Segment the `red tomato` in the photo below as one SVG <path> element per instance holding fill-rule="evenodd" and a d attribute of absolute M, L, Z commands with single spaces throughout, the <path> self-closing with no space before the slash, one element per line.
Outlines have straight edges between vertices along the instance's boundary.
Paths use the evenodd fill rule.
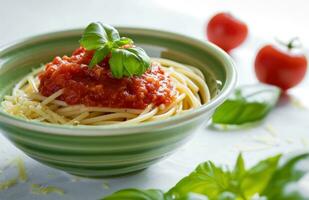
<path fill-rule="evenodd" d="M 255 69 L 256 75 L 259 80 L 264 83 L 275 85 L 279 87 L 284 91 L 288 89 L 293 87 L 302 81 L 305 76 L 307 68 L 307 60 L 304 54 L 297 54 L 293 53 L 291 47 L 291 43 L 290 43 L 287 51 L 282 50 L 275 46 L 271 45 L 267 45 L 260 49 L 256 57 L 255 62 Z"/>
<path fill-rule="evenodd" d="M 241 44 L 246 38 L 248 34 L 248 30 L 247 25 L 230 14 L 228 13 L 219 13 L 212 17 L 207 26 L 207 36 L 209 40 L 210 41 L 217 45 L 227 52 L 228 52 Z"/>

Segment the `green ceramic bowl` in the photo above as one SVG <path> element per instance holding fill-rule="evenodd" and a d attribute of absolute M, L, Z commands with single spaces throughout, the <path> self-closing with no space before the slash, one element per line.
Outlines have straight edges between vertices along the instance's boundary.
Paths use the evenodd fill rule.
<path fill-rule="evenodd" d="M 212 98 L 211 102 L 185 114 L 169 118 L 170 119 L 154 122 L 150 122 L 139 125 L 123 127 L 115 126 L 80 126 L 76 127 L 55 125 L 24 120 L 9 115 L 0 110 L 0 126 L 3 134 L 20 149 L 32 158 L 47 165 L 75 175 L 93 177 L 119 175 L 143 169 L 172 153 L 176 149 L 188 140 L 189 136 L 193 134 L 195 129 L 208 120 L 214 111 L 228 96 L 234 88 L 236 80 L 236 73 L 233 61 L 226 53 L 212 44 L 173 33 L 147 29 L 118 27 L 121 35 L 133 38 L 136 43 L 144 48 L 150 56 L 168 58 L 198 67 L 205 75 L 211 91 Z M 78 41 L 81 37 L 82 29 L 51 33 L 33 37 L 11 44 L 0 49 L 0 100 L 2 101 L 4 95 L 10 93 L 14 84 L 33 69 L 43 63 L 49 62 L 54 56 L 66 54 L 70 55 L 73 50 L 79 46 Z"/>

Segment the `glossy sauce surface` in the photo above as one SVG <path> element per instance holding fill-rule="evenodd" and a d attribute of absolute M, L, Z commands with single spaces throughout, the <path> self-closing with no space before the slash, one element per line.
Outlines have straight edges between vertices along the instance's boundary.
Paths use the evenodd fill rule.
<path fill-rule="evenodd" d="M 53 61 L 45 65 L 45 71 L 39 75 L 40 84 L 39 87 L 39 92 L 45 96 L 49 96 L 61 89 L 64 89 L 64 93 L 56 99 L 62 100 L 71 105 L 78 104 L 83 104 L 87 106 L 94 106 L 120 108 L 132 108 L 143 109 L 152 102 L 156 107 L 162 104 L 167 105 L 173 102 L 175 99 L 176 90 L 170 78 L 158 63 L 152 63 L 152 66 L 141 76 L 126 77 L 119 79 L 113 78 L 108 65 L 108 57 L 103 60 L 100 64 L 90 69 L 88 65 L 94 53 L 87 51 L 83 48 L 79 48 L 74 51 L 72 56 L 55 57 Z"/>

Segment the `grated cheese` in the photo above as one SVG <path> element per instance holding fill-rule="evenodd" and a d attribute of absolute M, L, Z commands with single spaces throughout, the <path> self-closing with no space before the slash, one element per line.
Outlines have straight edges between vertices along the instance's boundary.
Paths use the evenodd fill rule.
<path fill-rule="evenodd" d="M 60 195 L 64 195 L 64 193 L 65 193 L 63 189 L 53 186 L 44 186 L 37 184 L 32 184 L 31 187 L 31 192 L 34 194 L 42 195 L 46 195 L 50 193 L 55 193 Z"/>
<path fill-rule="evenodd" d="M 269 133 L 274 137 L 277 137 L 278 135 L 278 133 L 277 132 L 271 124 L 268 124 L 265 126 L 265 130 Z"/>
<path fill-rule="evenodd" d="M 107 183 L 106 181 L 102 183 L 103 190 L 104 189 L 110 189 L 110 187 L 108 183 L 108 181 Z"/>
<path fill-rule="evenodd" d="M 26 182 L 28 178 L 27 175 L 25 168 L 25 166 L 23 160 L 20 158 L 16 158 L 7 166 L 4 168 L 10 167 L 8 166 L 12 164 L 16 165 L 18 172 L 18 174 L 16 178 L 10 179 L 5 181 L 1 183 L 0 184 L 0 191 L 3 190 L 5 190 L 17 184 L 19 182 L 17 181 Z"/>
<path fill-rule="evenodd" d="M 300 109 L 304 109 L 302 110 L 307 109 L 309 109 L 302 103 L 304 102 L 302 102 L 298 99 L 294 97 L 291 97 L 291 105 L 296 108 Z"/>
<path fill-rule="evenodd" d="M 279 141 L 273 138 L 274 137 L 264 136 L 253 136 L 254 141 L 267 145 L 274 146 L 279 146 Z"/>
<path fill-rule="evenodd" d="M 6 190 L 11 187 L 17 184 L 18 180 L 17 178 L 12 178 L 14 179 L 7 180 L 1 183 L 0 184 L 0 191 L 5 190 Z"/>
<path fill-rule="evenodd" d="M 303 137 L 304 138 L 300 138 L 300 140 L 304 147 L 309 147 L 309 140 L 308 139 Z"/>
<path fill-rule="evenodd" d="M 21 158 L 17 158 L 15 161 L 18 171 L 18 176 L 19 180 L 23 181 L 21 182 L 26 182 L 28 178 L 25 167 L 23 160 Z"/>
<path fill-rule="evenodd" d="M 77 182 L 81 180 L 81 178 L 77 176 L 73 176 L 71 179 L 72 182 Z"/>
<path fill-rule="evenodd" d="M 286 138 L 285 141 L 289 144 L 293 144 L 294 142 L 292 139 L 288 138 Z"/>

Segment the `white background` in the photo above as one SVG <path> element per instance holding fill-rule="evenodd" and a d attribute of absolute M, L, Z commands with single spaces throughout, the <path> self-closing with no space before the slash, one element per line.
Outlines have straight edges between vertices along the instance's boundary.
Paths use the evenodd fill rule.
<path fill-rule="evenodd" d="M 95 21 L 101 21 L 115 25 L 120 25 L 161 29 L 180 33 L 205 40 L 205 24 L 211 15 L 219 11 L 229 11 L 248 23 L 250 31 L 249 37 L 245 44 L 233 52 L 232 56 L 235 60 L 239 73 L 239 84 L 255 83 L 256 79 L 254 75 L 252 62 L 257 49 L 263 44 L 271 41 L 276 37 L 286 40 L 295 36 L 299 37 L 305 47 L 309 47 L 309 30 L 308 26 L 309 12 L 309 1 L 303 0 L 261 0 L 257 1 L 239 0 L 203 0 L 199 1 L 195 0 L 186 1 L 180 0 L 162 0 L 158 1 L 134 0 L 125 1 L 115 0 L 96 0 L 78 1 L 69 0 L 65 1 L 57 0 L 50 1 L 36 0 L 21 1 L 15 0 L 0 0 L 0 46 L 16 40 L 37 34 L 72 28 L 84 27 L 89 23 Z M 25 200 L 48 199 L 88 200 L 97 199 L 118 189 L 131 187 L 168 189 L 195 168 L 197 164 L 210 159 L 218 163 L 232 165 L 239 151 L 243 151 L 246 159 L 251 166 L 258 160 L 277 153 L 287 153 L 302 150 L 309 150 L 309 108 L 309 83 L 308 76 L 304 82 L 290 92 L 290 97 L 281 101 L 278 106 L 263 123 L 254 128 L 239 131 L 221 132 L 204 127 L 197 131 L 191 141 L 174 154 L 165 160 L 145 170 L 134 175 L 116 178 L 91 180 L 87 179 L 77 179 L 63 172 L 46 167 L 27 157 L 0 135 L 0 169 L 4 170 L 0 175 L 0 181 L 13 176 L 15 172 L 14 168 L 2 169 L 13 159 L 19 156 L 25 161 L 29 178 L 28 182 L 19 184 L 5 191 L 0 191 L 0 200 L 21 199 Z M 44 196 L 30 194 L 30 187 L 33 183 L 57 186 L 63 188 L 67 194 L 61 197 L 55 194 Z M 300 186 L 304 190 L 308 182 L 304 181 Z M 106 189 L 101 185 L 106 182 L 110 187 Z"/>

